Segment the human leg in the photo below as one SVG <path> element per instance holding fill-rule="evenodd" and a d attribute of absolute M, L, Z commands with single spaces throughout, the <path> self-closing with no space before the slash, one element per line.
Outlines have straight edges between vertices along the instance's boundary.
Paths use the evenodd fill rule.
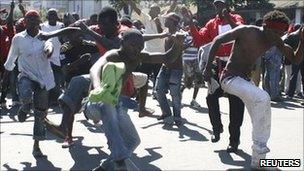
<path fill-rule="evenodd" d="M 229 120 L 230 118 L 229 127 L 229 132 L 230 136 L 229 141 L 230 139 L 229 145 L 227 149 L 227 152 L 237 152 L 238 146 L 240 142 L 240 128 L 242 124 L 243 120 L 244 112 L 244 105 L 243 101 L 239 98 L 233 95 L 228 94 L 229 104 Z"/>
<path fill-rule="evenodd" d="M 162 111 L 162 115 L 157 119 L 163 119 L 171 115 L 172 115 L 167 99 L 166 94 L 168 92 L 169 84 L 170 70 L 163 66 L 160 71 L 157 77 L 156 84 L 157 101 L 159 102 L 160 107 Z"/>
<path fill-rule="evenodd" d="M 233 77 L 228 77 L 221 81 L 222 86 L 224 91 L 228 93 L 236 96 L 240 98 L 245 104 L 247 108 L 251 118 L 253 128 L 252 135 L 253 144 L 252 147 L 253 152 L 252 153 L 252 158 L 251 165 L 254 167 L 258 167 L 259 159 L 266 157 L 266 153 L 269 152 L 269 148 L 267 147 L 267 143 L 269 139 L 270 135 L 271 123 L 271 113 L 270 98 L 267 92 L 260 89 L 251 83 L 240 77 L 235 76 Z"/>

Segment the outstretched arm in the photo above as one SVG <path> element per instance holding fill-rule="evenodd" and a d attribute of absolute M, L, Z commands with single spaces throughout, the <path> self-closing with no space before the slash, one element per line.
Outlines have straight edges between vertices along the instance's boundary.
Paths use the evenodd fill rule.
<path fill-rule="evenodd" d="M 60 29 L 52 32 L 46 33 L 42 33 L 37 37 L 42 40 L 46 40 L 51 38 L 53 37 L 57 37 L 67 35 L 74 34 L 76 32 L 81 32 L 83 31 L 79 28 L 73 27 L 65 27 L 67 28 Z"/>
<path fill-rule="evenodd" d="M 104 36 L 102 36 L 89 28 L 84 22 L 80 22 L 79 24 L 82 30 L 85 33 L 93 37 L 98 44 L 102 44 L 106 49 L 112 49 L 113 46 L 114 48 L 114 43 L 110 40 Z"/>
<path fill-rule="evenodd" d="M 171 34 L 167 32 L 162 32 L 164 33 L 154 34 L 143 34 L 144 40 L 144 41 L 148 41 L 154 39 L 156 39 L 161 38 L 159 39 L 165 38 L 171 35 Z"/>
<path fill-rule="evenodd" d="M 174 42 L 172 46 L 167 52 L 163 53 L 149 53 L 143 56 L 142 61 L 144 63 L 170 63 L 174 62 L 177 58 L 181 56 L 183 48 L 184 35 L 180 34 L 175 34 L 172 39 L 173 39 Z"/>

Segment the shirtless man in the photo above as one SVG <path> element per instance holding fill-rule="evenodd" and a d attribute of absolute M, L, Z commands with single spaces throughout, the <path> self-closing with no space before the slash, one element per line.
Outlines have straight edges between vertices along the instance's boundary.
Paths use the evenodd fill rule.
<path fill-rule="evenodd" d="M 121 48 L 119 49 L 110 50 L 93 65 L 90 71 L 90 75 L 93 88 L 98 89 L 102 86 L 101 77 L 103 69 L 103 66 L 109 62 L 124 62 L 126 70 L 123 76 L 123 84 L 124 84 L 129 75 L 135 70 L 140 63 L 173 63 L 180 55 L 183 44 L 183 36 L 179 35 L 172 37 L 173 45 L 166 53 L 149 53 L 141 52 L 144 47 L 144 39 L 141 33 L 136 30 L 132 29 L 123 33 Z M 93 170 L 98 170 L 109 169 L 108 166 L 114 166 L 114 169 L 125 169 L 125 162 L 130 156 L 139 144 L 140 140 L 137 132 L 130 118 L 127 114 L 127 110 L 124 106 L 122 100 L 114 106 L 103 103 L 104 104 L 97 103 L 89 104 L 86 108 L 99 108 L 100 114 L 96 114 L 101 116 L 105 133 L 111 153 L 109 158 L 100 166 Z M 124 94 L 123 89 L 120 95 Z"/>
<path fill-rule="evenodd" d="M 251 166 L 255 168 L 258 167 L 259 160 L 265 158 L 268 151 L 267 142 L 270 136 L 271 120 L 271 114 L 270 97 L 265 91 L 257 87 L 250 82 L 249 75 L 256 60 L 273 46 L 277 46 L 284 55 L 294 63 L 300 63 L 303 57 L 304 52 L 304 27 L 301 31 L 301 41 L 299 42 L 297 50 L 294 52 L 291 47 L 283 43 L 282 39 L 280 38 L 288 28 L 288 24 L 289 20 L 285 14 L 279 11 L 272 11 L 265 15 L 263 27 L 251 26 L 239 26 L 232 30 L 222 35 L 217 36 L 214 40 L 210 52 L 207 66 L 203 73 L 206 81 L 210 80 L 211 72 L 211 64 L 215 57 L 216 52 L 222 43 L 235 41 L 233 49 L 226 67 L 223 72 L 220 80 L 223 90 L 240 98 L 245 104 L 250 115 L 253 127 L 252 136 L 253 143 L 252 148 L 252 157 Z"/>

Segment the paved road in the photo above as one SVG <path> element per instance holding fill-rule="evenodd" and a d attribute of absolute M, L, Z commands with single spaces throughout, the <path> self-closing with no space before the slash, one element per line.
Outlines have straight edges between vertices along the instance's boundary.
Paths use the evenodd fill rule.
<path fill-rule="evenodd" d="M 206 93 L 206 89 L 200 90 L 198 100 L 203 107 L 198 110 L 194 109 L 189 106 L 193 90 L 185 90 L 183 94 L 183 102 L 182 115 L 185 119 L 185 124 L 179 128 L 171 124 L 172 120 L 168 118 L 165 122 L 157 121 L 155 117 L 151 117 L 139 118 L 137 112 L 130 111 L 129 113 L 138 131 L 142 141 L 132 157 L 133 162 L 138 166 L 140 170 L 216 170 L 239 169 L 248 169 L 250 164 L 251 144 L 251 124 L 249 116 L 246 110 L 243 125 L 241 131 L 241 143 L 239 147 L 241 149 L 238 154 L 228 154 L 225 150 L 228 144 L 228 122 L 229 116 L 227 113 L 229 109 L 227 98 L 221 98 L 220 102 L 224 127 L 224 131 L 219 142 L 214 144 L 210 142 L 211 126 L 207 112 L 205 99 Z M 73 148 L 65 149 L 61 148 L 62 140 L 48 133 L 48 140 L 41 142 L 41 149 L 48 157 L 36 160 L 31 154 L 32 142 L 33 116 L 29 117 L 25 123 L 17 123 L 16 111 L 12 110 L 5 111 L 1 110 L 1 125 L 1 170 L 12 170 L 10 169 L 22 170 L 88 170 L 98 165 L 100 160 L 106 158 L 109 152 L 103 130 L 101 125 L 95 125 L 90 121 L 86 121 L 82 114 L 77 114 L 74 126 L 74 133 L 76 144 Z M 303 107 L 292 101 L 288 101 L 283 103 L 272 103 L 272 126 L 271 137 L 269 141 L 269 146 L 271 150 L 267 157 L 279 159 L 293 159 L 297 158 L 301 159 L 301 167 L 295 168 L 279 168 L 283 170 L 304 170 L 303 165 Z M 48 118 L 56 123 L 60 122 L 61 114 L 59 109 L 50 109 Z M 149 107 L 156 110 L 155 115 L 160 115 L 160 110 L 156 101 L 149 97 L 147 103 Z"/>

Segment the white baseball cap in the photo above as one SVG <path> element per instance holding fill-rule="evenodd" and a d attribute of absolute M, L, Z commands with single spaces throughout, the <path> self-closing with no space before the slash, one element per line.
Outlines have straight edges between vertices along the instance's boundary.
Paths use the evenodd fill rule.
<path fill-rule="evenodd" d="M 215 4 L 217 2 L 221 2 L 226 4 L 226 0 L 214 0 L 213 4 Z"/>

